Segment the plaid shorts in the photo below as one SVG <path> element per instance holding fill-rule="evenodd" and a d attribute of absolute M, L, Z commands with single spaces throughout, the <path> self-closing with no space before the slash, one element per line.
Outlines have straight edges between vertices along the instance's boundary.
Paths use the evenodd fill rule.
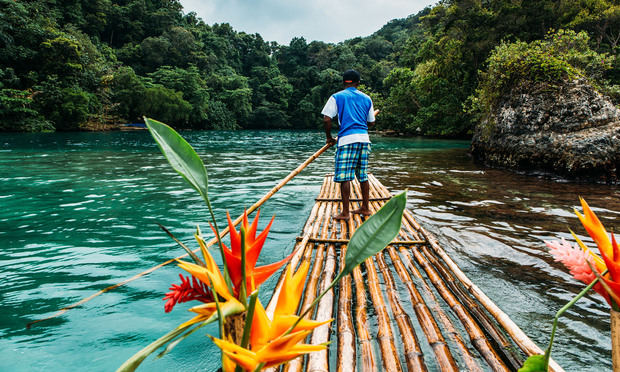
<path fill-rule="evenodd" d="M 368 160 L 370 152 L 370 143 L 352 143 L 347 145 L 337 147 L 335 158 L 335 173 L 334 182 L 339 182 L 352 181 L 355 175 L 360 183 L 368 180 L 367 172 Z"/>

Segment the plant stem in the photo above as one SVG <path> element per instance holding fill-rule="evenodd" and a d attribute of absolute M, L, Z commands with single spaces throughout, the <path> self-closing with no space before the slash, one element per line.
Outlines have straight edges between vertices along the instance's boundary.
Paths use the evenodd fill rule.
<path fill-rule="evenodd" d="M 239 298 L 240 302 L 247 306 L 247 281 L 246 274 L 247 276 L 246 263 L 246 241 L 245 236 L 246 232 L 244 227 L 241 227 L 240 231 L 241 241 L 241 266 L 242 276 L 241 287 L 239 291 Z"/>
<path fill-rule="evenodd" d="M 218 243 L 224 268 L 224 278 L 227 285 L 230 293 L 233 293 L 233 288 L 228 269 L 227 263 L 225 258 L 223 245 L 220 234 L 215 217 L 213 211 L 210 201 L 206 196 L 205 200 L 210 213 Z"/>
<path fill-rule="evenodd" d="M 600 279 L 597 277 L 575 297 L 558 311 L 555 316 L 552 329 L 549 343 L 548 347 L 545 352 L 545 365 L 548 370 L 548 368 L 552 347 L 554 340 L 555 334 L 560 316 L 571 307 L 589 291 Z M 601 274 L 604 275 L 607 273 L 607 270 Z"/>
<path fill-rule="evenodd" d="M 243 348 L 247 348 L 249 341 L 251 326 L 253 322 L 253 317 L 255 310 L 258 294 L 258 288 L 250 295 L 250 301 L 246 315 L 246 322 L 243 333 L 241 345 Z"/>

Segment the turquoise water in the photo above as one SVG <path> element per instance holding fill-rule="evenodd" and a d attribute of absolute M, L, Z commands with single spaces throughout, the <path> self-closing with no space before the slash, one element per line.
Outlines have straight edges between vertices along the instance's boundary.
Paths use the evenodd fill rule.
<path fill-rule="evenodd" d="M 199 196 L 171 170 L 146 132 L 117 132 L 107 133 L 0 134 L 0 277 L 4 284 L 0 290 L 0 370 L 22 371 L 43 370 L 113 370 L 132 354 L 191 316 L 186 310 L 191 304 L 178 305 L 172 313 L 164 314 L 162 297 L 171 283 L 177 283 L 179 270 L 172 265 L 99 297 L 55 319 L 25 329 L 25 324 L 162 262 L 183 253 L 155 224 L 162 223 L 186 244 L 194 246 L 192 235 L 197 224 L 207 233 L 207 213 Z M 568 236 L 568 226 L 586 238 L 571 210 L 584 195 L 609 229 L 620 230 L 620 192 L 617 187 L 568 183 L 478 167 L 467 155 L 467 142 L 420 139 L 395 139 L 375 137 L 371 162 L 372 172 L 393 192 L 408 188 L 409 205 L 424 226 L 432 230 L 467 275 L 542 347 L 547 342 L 551 319 L 556 311 L 582 288 L 547 254 L 542 240 Z M 221 226 L 226 212 L 239 215 L 324 143 L 319 132 L 187 132 L 183 134 L 207 163 L 210 180 L 210 195 Z M 260 262 L 267 263 L 283 258 L 290 250 L 310 211 L 325 173 L 332 172 L 332 152 L 319 158 L 264 205 L 261 229 L 275 213 L 276 219 Z M 559 331 L 554 356 L 567 370 L 598 370 L 610 367 L 608 308 L 597 295 L 590 295 L 569 312 Z M 181 343 L 173 353 L 159 360 L 147 359 L 142 370 L 216 370 L 218 355 L 205 337 L 198 334 Z M 275 278 L 264 284 L 265 296 L 275 283 Z"/>

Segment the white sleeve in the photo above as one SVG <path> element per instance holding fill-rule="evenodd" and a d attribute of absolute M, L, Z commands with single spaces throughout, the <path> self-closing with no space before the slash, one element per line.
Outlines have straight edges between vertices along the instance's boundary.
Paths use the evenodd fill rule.
<path fill-rule="evenodd" d="M 338 115 L 338 110 L 335 98 L 331 95 L 330 97 L 322 110 L 321 114 L 322 114 L 331 118 L 333 118 Z"/>
<path fill-rule="evenodd" d="M 366 121 L 371 123 L 374 122 L 375 122 L 374 107 L 374 106 L 371 101 L 371 106 L 369 111 L 367 115 Z"/>

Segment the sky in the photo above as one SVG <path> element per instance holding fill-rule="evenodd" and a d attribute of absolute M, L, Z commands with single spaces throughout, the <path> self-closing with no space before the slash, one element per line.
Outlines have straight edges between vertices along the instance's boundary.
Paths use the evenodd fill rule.
<path fill-rule="evenodd" d="M 208 24 L 221 23 L 228 23 L 237 31 L 241 31 L 251 34 L 258 33 L 267 41 L 275 41 L 281 44 L 288 45 L 293 37 L 304 37 L 308 43 L 315 40 L 336 43 L 359 36 L 367 36 L 375 32 L 392 19 L 403 18 L 416 13 L 428 6 L 434 4 L 439 0 L 288 0 L 180 0 L 185 13 L 193 11 Z"/>

